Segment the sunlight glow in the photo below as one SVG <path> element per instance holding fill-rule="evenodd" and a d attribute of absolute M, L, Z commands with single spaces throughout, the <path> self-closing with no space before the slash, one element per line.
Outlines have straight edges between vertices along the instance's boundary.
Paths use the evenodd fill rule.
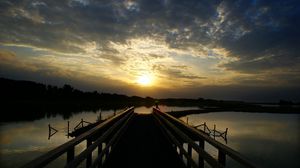
<path fill-rule="evenodd" d="M 137 80 L 137 83 L 141 85 L 146 86 L 150 85 L 152 80 L 151 81 L 151 77 L 148 75 L 141 75 L 143 76 L 139 76 Z"/>

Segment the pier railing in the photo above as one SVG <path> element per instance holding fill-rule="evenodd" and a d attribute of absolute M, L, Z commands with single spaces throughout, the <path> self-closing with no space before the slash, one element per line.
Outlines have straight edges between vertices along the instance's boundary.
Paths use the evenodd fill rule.
<path fill-rule="evenodd" d="M 102 161 L 107 159 L 111 151 L 113 150 L 114 146 L 127 128 L 128 124 L 135 114 L 134 111 L 134 107 L 131 107 L 111 118 L 96 126 L 90 130 L 52 150 L 46 153 L 25 165 L 24 168 L 32 168 L 41 167 L 45 166 L 67 152 L 66 165 L 65 167 L 76 167 L 86 159 L 86 167 L 97 167 L 102 165 Z M 87 145 L 85 150 L 76 156 L 75 155 L 75 146 L 85 141 Z M 94 162 L 92 160 L 92 152 L 97 149 L 98 151 L 98 155 Z"/>
<path fill-rule="evenodd" d="M 164 133 L 168 138 L 172 144 L 174 148 L 178 153 L 181 159 L 186 161 L 186 166 L 189 168 L 191 167 L 196 168 L 203 168 L 205 162 L 214 168 L 220 168 L 225 167 L 226 163 L 226 156 L 230 157 L 241 165 L 248 168 L 253 168 L 258 167 L 255 165 L 239 153 L 208 136 L 207 134 L 201 132 L 194 128 L 189 126 L 183 122 L 170 115 L 166 113 L 161 112 L 159 109 L 153 108 L 153 114 L 157 122 Z M 215 158 L 208 153 L 205 149 L 205 142 L 208 143 L 217 149 L 219 157 Z M 198 159 L 193 159 L 192 153 L 193 149 L 198 155 Z M 187 144 L 187 149 L 184 148 L 184 144 Z"/>

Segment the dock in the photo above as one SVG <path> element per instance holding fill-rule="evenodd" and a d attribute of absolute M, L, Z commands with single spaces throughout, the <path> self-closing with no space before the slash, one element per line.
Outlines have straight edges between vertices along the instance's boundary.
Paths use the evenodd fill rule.
<path fill-rule="evenodd" d="M 42 167 L 46 166 L 60 156 L 66 154 L 66 161 L 64 167 L 72 168 L 80 166 L 84 163 L 86 167 L 100 167 L 109 168 L 118 167 L 145 168 L 155 167 L 190 168 L 202 168 L 207 164 L 214 168 L 222 168 L 226 166 L 226 161 L 228 157 L 237 162 L 243 167 L 252 168 L 258 167 L 241 154 L 192 127 L 168 114 L 163 112 L 158 109 L 154 108 L 152 114 L 138 114 L 134 112 L 134 107 L 131 107 L 111 118 L 99 124 L 66 143 L 61 145 L 28 163 L 24 166 L 25 168 Z M 206 150 L 205 143 L 208 143 L 218 151 L 217 157 L 210 155 Z M 86 142 L 86 149 L 75 156 L 75 147 L 82 142 Z"/>

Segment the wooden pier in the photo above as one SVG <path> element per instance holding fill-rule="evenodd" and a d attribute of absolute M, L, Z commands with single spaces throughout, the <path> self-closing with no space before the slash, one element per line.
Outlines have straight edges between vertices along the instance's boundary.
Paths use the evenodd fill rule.
<path fill-rule="evenodd" d="M 138 167 L 166 167 L 179 168 L 184 167 L 203 168 L 206 163 L 212 167 L 225 167 L 226 163 L 226 158 L 229 157 L 244 167 L 253 168 L 256 166 L 239 153 L 224 145 L 215 140 L 206 134 L 201 132 L 168 114 L 160 111 L 159 109 L 153 108 L 153 113 L 149 114 L 136 114 L 133 107 L 132 107 L 101 123 L 66 143 L 37 158 L 23 167 L 41 167 L 45 166 L 60 156 L 66 153 L 67 155 L 65 167 L 76 167 L 85 162 L 86 167 L 103 167 L 107 168 L 116 167 L 129 167 L 133 168 Z M 218 150 L 218 154 L 217 158 L 210 155 L 205 148 L 207 142 Z M 77 155 L 75 155 L 75 151 L 76 145 L 86 141 L 86 149 Z M 97 151 L 96 156 L 92 157 L 93 151 Z"/>

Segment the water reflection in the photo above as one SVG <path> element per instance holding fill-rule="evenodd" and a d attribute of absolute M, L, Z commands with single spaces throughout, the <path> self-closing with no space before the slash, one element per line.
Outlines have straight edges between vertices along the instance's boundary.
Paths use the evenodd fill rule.
<path fill-rule="evenodd" d="M 227 112 L 221 112 L 217 113 L 211 113 L 192 115 L 188 116 L 190 124 L 195 125 L 206 122 L 209 127 L 213 127 L 215 123 L 219 129 L 229 128 L 228 137 L 228 143 L 227 145 L 238 151 L 263 167 L 268 167 L 272 168 L 281 167 L 300 167 L 300 163 L 297 161 L 300 154 L 300 137 L 299 133 L 300 127 L 299 120 L 300 122 L 300 115 L 294 114 L 279 114 L 257 113 L 249 113 Z M 239 167 L 230 161 L 229 161 L 229 167 Z M 208 147 L 207 150 L 211 152 L 212 147 Z M 221 144 L 225 141 L 220 140 Z M 180 118 L 185 121 L 185 118 Z"/>
<path fill-rule="evenodd" d="M 209 128 L 213 128 L 215 123 L 217 126 L 217 130 L 223 130 L 229 127 L 228 136 L 228 145 L 248 157 L 253 161 L 258 163 L 263 167 L 300 167 L 300 163 L 297 160 L 300 154 L 299 135 L 300 126 L 299 125 L 300 115 L 292 114 L 273 114 L 226 112 L 221 112 L 217 113 L 208 113 L 189 116 L 189 124 L 196 125 L 206 122 Z M 18 167 L 46 152 L 71 139 L 66 136 L 67 132 L 67 120 L 64 120 L 62 116 L 57 115 L 56 117 L 38 120 L 31 122 L 0 123 L 0 161 L 1 167 Z M 70 128 L 74 128 L 82 119 L 89 122 L 95 122 L 100 114 L 101 110 L 94 112 L 84 112 L 75 114 L 69 119 L 70 123 Z M 174 107 L 160 106 L 161 111 L 171 111 L 193 109 L 198 107 Z M 65 155 L 63 155 L 47 167 L 60 167 L 65 161 Z M 48 140 L 48 126 L 49 122 L 58 132 Z M 153 109 L 144 107 L 139 107 L 134 110 L 139 113 L 150 113 Z M 86 142 L 83 142 L 75 147 L 75 154 L 79 153 L 85 148 Z M 114 110 L 102 111 L 102 118 L 108 118 L 114 114 Z M 206 149 L 213 154 L 217 158 L 217 151 L 206 143 Z M 228 167 L 238 167 L 229 158 L 228 163 Z M 226 143 L 220 139 L 215 138 L 222 143 Z M 180 118 L 185 121 L 187 118 Z"/>
<path fill-rule="evenodd" d="M 42 119 L 30 122 L 21 122 L 1 123 L 0 130 L 0 161 L 1 167 L 18 167 L 33 159 L 42 154 L 70 140 L 67 135 L 67 120 L 64 120 L 62 116 L 58 115 L 54 117 Z M 78 113 L 74 115 L 69 119 L 70 123 L 70 128 L 71 130 L 83 119 L 90 122 L 96 122 L 97 118 L 102 112 L 102 119 L 108 118 L 114 114 L 115 110 L 109 110 L 103 111 L 99 110 L 95 112 L 85 111 Z M 58 130 L 59 131 L 48 140 L 49 132 L 48 128 L 48 124 L 52 124 L 50 126 Z M 76 146 L 75 153 L 79 153 L 85 148 L 85 142 Z M 55 167 L 62 162 L 64 155 L 58 159 L 57 164 L 51 165 L 47 167 Z M 17 160 L 14 158 L 22 158 Z"/>
<path fill-rule="evenodd" d="M 1 123 L 0 128 L 0 163 L 3 168 L 7 167 L 11 168 L 20 166 L 48 151 L 72 139 L 67 137 L 68 121 L 70 121 L 70 131 L 73 131 L 73 129 L 82 119 L 91 123 L 96 122 L 99 117 L 101 112 L 101 118 L 104 119 L 108 118 L 114 115 L 115 110 L 99 110 L 97 111 L 83 111 L 82 113 L 78 113 L 74 114 L 67 120 L 64 119 L 63 116 L 57 115 L 50 118 L 46 118 L 34 121 L 28 122 L 21 122 Z M 60 167 L 65 161 L 65 155 L 63 155 L 55 161 L 46 167 Z M 153 107 L 137 107 L 134 112 L 141 113 L 151 113 Z M 165 111 L 189 109 L 195 109 L 194 107 L 186 108 L 174 107 L 161 106 L 159 107 Z M 75 147 L 75 155 L 83 151 L 86 145 L 86 142 L 83 142 Z M 52 124 L 50 126 L 58 130 L 59 131 L 48 140 L 49 132 L 48 128 L 48 124 Z M 122 110 L 116 110 L 117 113 Z M 14 158 L 22 158 L 17 160 Z"/>

